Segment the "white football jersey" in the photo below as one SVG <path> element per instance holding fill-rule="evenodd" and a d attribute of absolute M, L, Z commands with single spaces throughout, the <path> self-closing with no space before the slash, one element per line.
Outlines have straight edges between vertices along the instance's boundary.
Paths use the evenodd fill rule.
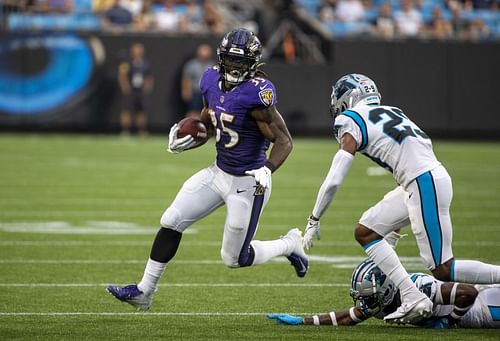
<path fill-rule="evenodd" d="M 459 327 L 466 328 L 500 328 L 500 288 L 496 285 L 484 285 L 480 291 L 472 307 L 463 317 L 458 324 Z M 440 288 L 442 282 L 429 275 L 421 273 L 411 274 L 411 278 L 419 289 L 424 293 L 435 303 L 436 293 Z M 438 304 L 434 303 L 433 314 L 434 317 L 444 317 L 449 315 L 453 310 L 454 306 Z"/>
<path fill-rule="evenodd" d="M 389 106 L 370 106 L 361 103 L 346 111 L 336 117 L 334 129 L 336 138 L 339 142 L 345 133 L 349 133 L 357 142 L 358 151 L 374 161 L 391 172 L 398 183 L 405 187 L 414 179 L 420 175 L 440 165 L 434 154 L 430 138 L 398 108 Z"/>

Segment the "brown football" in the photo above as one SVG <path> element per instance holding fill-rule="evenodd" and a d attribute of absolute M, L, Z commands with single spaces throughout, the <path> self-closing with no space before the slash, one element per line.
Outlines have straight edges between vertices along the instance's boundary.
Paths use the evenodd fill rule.
<path fill-rule="evenodd" d="M 177 135 L 180 138 L 185 136 L 190 135 L 196 140 L 204 140 L 207 136 L 207 129 L 203 123 L 198 119 L 191 117 L 187 117 L 178 122 L 178 127 L 179 129 Z"/>

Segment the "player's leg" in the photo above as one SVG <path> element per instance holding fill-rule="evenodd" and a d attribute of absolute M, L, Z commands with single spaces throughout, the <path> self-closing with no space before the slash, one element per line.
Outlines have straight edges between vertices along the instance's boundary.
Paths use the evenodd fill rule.
<path fill-rule="evenodd" d="M 414 195 L 407 201 L 413 230 L 420 250 L 420 254 L 426 265 L 436 278 L 445 281 L 451 281 L 488 284 L 493 283 L 500 283 L 500 266 L 488 264 L 482 262 L 470 260 L 454 260 L 452 250 L 452 225 L 449 211 L 452 199 L 452 186 L 451 179 L 444 167 L 439 167 L 418 177 L 409 187 Z"/>
<path fill-rule="evenodd" d="M 362 245 L 368 255 L 377 265 L 395 284 L 399 288 L 402 300 L 402 305 L 395 313 L 388 316 L 388 321 L 403 322 L 407 321 L 403 319 L 411 319 L 431 313 L 432 309 L 432 303 L 425 295 L 420 292 L 410 278 L 408 273 L 401 263 L 395 251 L 387 241 L 382 238 L 391 232 L 401 228 L 409 224 L 408 212 L 405 201 L 408 194 L 402 187 L 397 187 L 396 189 L 386 194 L 382 200 L 368 210 L 363 214 L 355 231 L 356 240 Z"/>
<path fill-rule="evenodd" d="M 175 256 L 183 233 L 191 224 L 204 217 L 223 204 L 222 198 L 213 188 L 214 173 L 212 167 L 201 170 L 186 181 L 174 200 L 161 217 L 161 227 L 156 236 L 152 246 L 149 259 L 146 265 L 142 279 L 137 285 L 132 285 L 122 288 L 109 285 L 108 290 L 117 298 L 144 310 L 149 308 L 153 294 L 156 290 L 157 284 L 164 272 L 168 262 Z"/>
<path fill-rule="evenodd" d="M 302 266 L 299 266 L 300 273 L 299 276 L 304 276 L 307 270 L 307 258 L 302 248 L 301 235 L 299 229 L 292 229 L 283 238 L 267 241 L 252 240 L 257 230 L 260 216 L 264 207 L 270 197 L 271 187 L 264 191 L 261 187 L 256 187 L 253 178 L 249 177 L 245 177 L 237 178 L 233 177 L 235 181 L 230 192 L 226 197 L 227 213 L 227 217 L 225 225 L 221 254 L 223 261 L 228 267 L 235 268 L 261 264 L 265 263 L 271 259 L 280 256 L 284 256 L 291 257 L 293 252 L 297 253 L 297 262 L 302 262 Z"/>

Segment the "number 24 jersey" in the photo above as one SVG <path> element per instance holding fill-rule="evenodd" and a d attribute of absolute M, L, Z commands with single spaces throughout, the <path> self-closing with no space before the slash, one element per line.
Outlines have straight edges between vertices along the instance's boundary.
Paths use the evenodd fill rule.
<path fill-rule="evenodd" d="M 345 111 L 335 118 L 334 132 L 336 138 L 339 142 L 344 134 L 349 133 L 357 141 L 357 150 L 391 172 L 397 182 L 405 187 L 418 176 L 441 165 L 433 152 L 431 139 L 398 108 L 389 106 L 372 106 L 360 104 L 350 109 Z"/>

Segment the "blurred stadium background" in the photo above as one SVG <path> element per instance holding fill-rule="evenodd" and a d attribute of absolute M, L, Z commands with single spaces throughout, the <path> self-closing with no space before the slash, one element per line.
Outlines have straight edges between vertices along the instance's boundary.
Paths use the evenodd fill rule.
<path fill-rule="evenodd" d="M 458 258 L 472 258 L 499 264 L 500 143 L 498 96 L 500 73 L 500 13 L 498 0 L 330 0 L 253 0 L 158 1 L 141 0 L 1 0 L 0 79 L 0 340 L 151 340 L 155 339 L 192 340 L 330 340 L 413 340 L 417 338 L 448 340 L 498 340 L 497 330 L 453 330 L 442 332 L 385 326 L 377 320 L 355 328 L 281 328 L 264 319 L 265 312 L 314 313 L 350 306 L 349 283 L 352 268 L 366 256 L 351 235 L 359 215 L 395 186 L 392 177 L 365 158 L 358 158 L 336 201 L 322 220 L 322 239 L 312 251 L 311 270 L 306 278 L 298 279 L 291 268 L 279 260 L 262 267 L 232 271 L 222 265 L 219 254 L 224 208 L 189 228 L 176 259 L 170 264 L 150 312 L 139 315 L 104 292 L 105 283 L 125 284 L 140 279 L 161 214 L 188 175 L 213 162 L 215 149 L 208 146 L 176 156 L 165 153 L 166 132 L 188 110 L 181 98 L 182 68 L 202 43 L 216 48 L 224 31 L 243 26 L 255 30 L 265 44 L 265 70 L 278 88 L 279 108 L 296 138 L 294 150 L 284 166 L 273 177 L 273 195 L 262 217 L 257 238 L 272 240 L 294 226 L 303 227 L 337 144 L 332 140 L 328 104 L 332 82 L 346 73 L 361 72 L 371 76 L 379 86 L 384 102 L 400 106 L 433 138 L 437 155 L 450 171 L 454 184 L 454 251 Z M 148 130 L 154 134 L 141 138 L 119 136 L 122 102 L 117 71 L 136 41 L 144 44 L 155 82 L 148 114 Z M 409 271 L 424 271 L 410 231 L 397 250 Z"/>
<path fill-rule="evenodd" d="M 331 83 L 343 74 L 354 72 L 366 73 L 377 82 L 386 102 L 403 107 L 423 128 L 434 136 L 453 137 L 498 137 L 500 123 L 495 112 L 496 96 L 500 71 L 500 14 L 498 0 L 286 0 L 267 1 L 207 0 L 3 0 L 1 17 L 2 33 L 0 40 L 0 125 L 1 130 L 25 130 L 115 132 L 119 131 L 120 94 L 117 79 L 118 65 L 128 57 L 128 49 L 133 42 L 143 42 L 156 81 L 149 109 L 149 129 L 153 132 L 164 132 L 184 114 L 186 108 L 181 99 L 181 72 L 183 65 L 194 55 L 198 44 L 207 43 L 215 49 L 223 32 L 236 27 L 247 27 L 255 31 L 265 44 L 265 69 L 278 87 L 279 105 L 294 135 L 329 135 L 327 108 Z"/>

